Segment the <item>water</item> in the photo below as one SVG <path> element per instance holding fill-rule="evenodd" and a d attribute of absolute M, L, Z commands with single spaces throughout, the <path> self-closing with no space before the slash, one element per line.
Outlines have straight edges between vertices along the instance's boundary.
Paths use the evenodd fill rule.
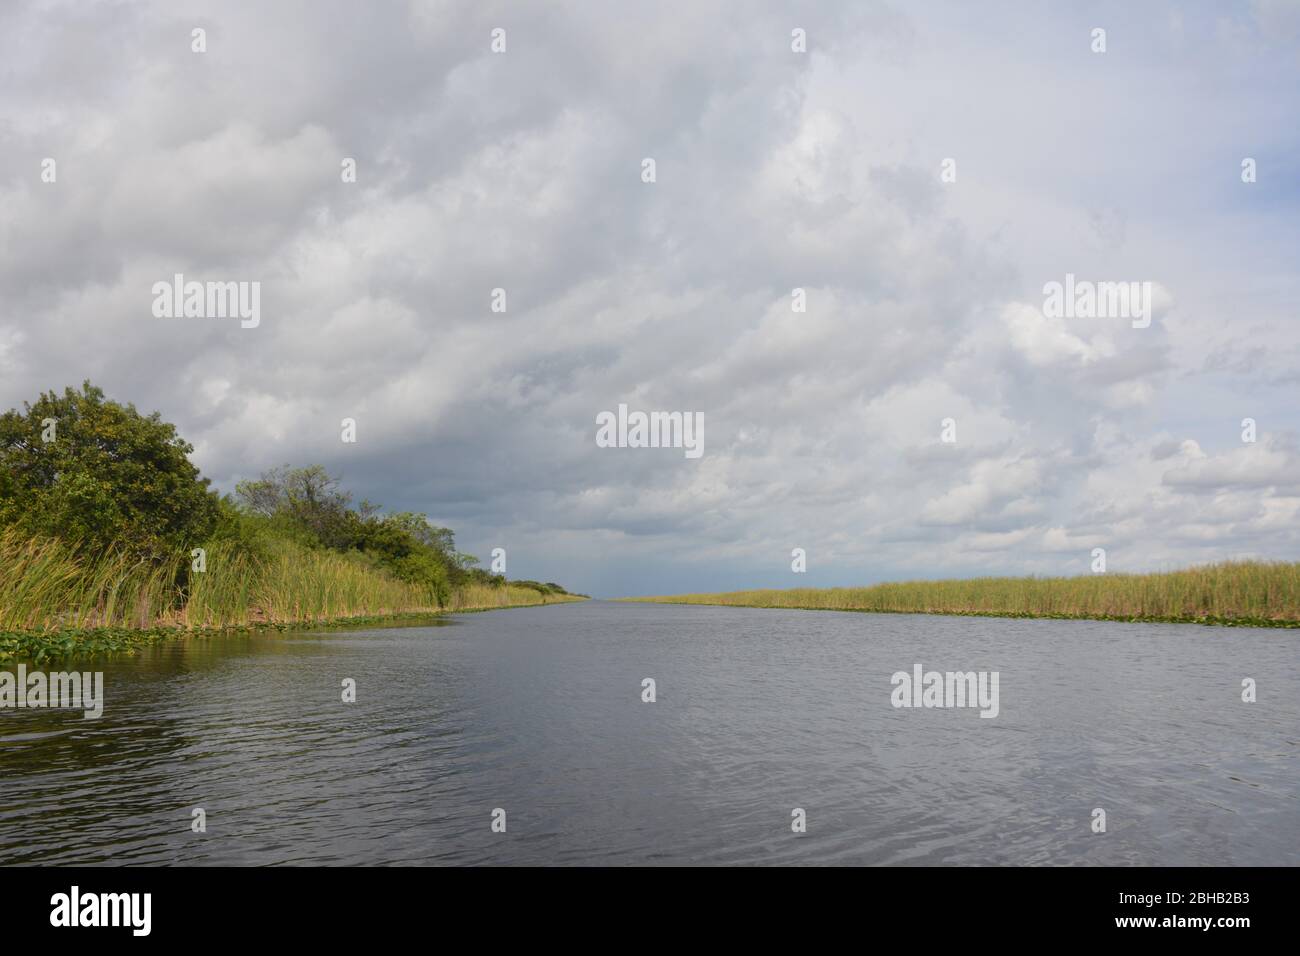
<path fill-rule="evenodd" d="M 195 640 L 152 648 L 133 659 L 82 666 L 105 671 L 107 704 L 99 722 L 66 712 L 0 710 L 0 864 L 238 864 L 679 863 L 1295 865 L 1300 847 L 1300 675 L 1294 631 L 591 603 L 463 615 L 437 627 Z M 970 709 L 894 709 L 889 676 L 918 664 L 933 669 L 999 671 L 1000 715 L 989 720 Z M 1244 677 L 1258 681 L 1258 703 L 1240 701 Z M 806 810 L 807 833 L 791 833 L 791 810 Z M 340 702 L 344 678 L 357 681 L 357 703 Z M 1107 833 L 1090 832 L 1091 811 L 1107 812 Z M 207 833 L 190 832 L 195 807 L 206 811 Z M 507 833 L 491 832 L 493 809 L 506 810 Z M 657 702 L 640 701 L 645 677 L 657 681 Z"/>

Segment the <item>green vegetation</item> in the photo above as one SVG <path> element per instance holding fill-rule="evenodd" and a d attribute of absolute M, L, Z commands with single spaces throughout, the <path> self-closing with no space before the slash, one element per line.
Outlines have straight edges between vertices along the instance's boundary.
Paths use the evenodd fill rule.
<path fill-rule="evenodd" d="M 22 414 L 12 410 L 0 416 L 0 527 L 13 527 L 35 536 L 57 537 L 74 541 L 91 550 L 120 548 L 150 559 L 175 553 L 190 542 L 204 539 L 216 525 L 218 507 L 216 497 L 186 456 L 194 450 L 156 413 L 143 417 L 133 407 L 106 400 L 102 391 L 86 382 L 80 392 L 68 388 L 62 398 L 52 392 L 44 394 Z"/>
<path fill-rule="evenodd" d="M 623 599 L 634 601 L 775 608 L 1020 617 L 1099 619 L 1128 621 L 1187 622 L 1236 626 L 1300 627 L 1300 563 L 1250 561 L 1221 563 L 1178 571 L 1146 574 L 1112 574 L 1059 578 L 987 578 L 889 583 L 860 588 L 762 590 Z"/>
<path fill-rule="evenodd" d="M 234 496 L 219 497 L 187 459 L 192 450 L 171 425 L 104 398 L 103 392 L 86 382 L 81 391 L 45 394 L 25 411 L 0 415 L 0 658 L 128 649 L 179 633 L 232 628 L 266 628 L 581 600 L 554 583 L 510 582 L 477 566 L 477 558 L 457 551 L 452 530 L 433 526 L 422 513 L 383 513 L 369 501 L 353 506 L 351 497 L 321 465 L 277 468 L 238 485 Z"/>

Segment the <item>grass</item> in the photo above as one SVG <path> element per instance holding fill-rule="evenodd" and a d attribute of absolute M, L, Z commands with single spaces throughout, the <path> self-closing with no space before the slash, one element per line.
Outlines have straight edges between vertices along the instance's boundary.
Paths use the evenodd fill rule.
<path fill-rule="evenodd" d="M 440 610 L 434 591 L 399 580 L 368 564 L 358 556 L 305 548 L 287 541 L 273 540 L 267 544 L 268 554 L 259 558 L 228 543 L 218 543 L 207 550 L 207 571 L 190 575 L 190 591 L 185 595 L 179 621 L 188 627 L 225 627 L 265 623 L 320 622 L 344 618 Z"/>
<path fill-rule="evenodd" d="M 208 546 L 205 572 L 188 574 L 188 588 L 180 587 L 189 558 L 150 563 L 119 552 L 92 553 L 53 539 L 37 540 L 7 529 L 0 531 L 0 660 L 121 652 L 183 634 L 231 630 L 267 630 L 345 622 L 377 623 L 433 614 L 581 600 L 578 596 L 549 594 L 527 587 L 470 584 L 453 592 L 446 608 L 431 589 L 401 581 L 356 555 L 310 549 L 280 539 L 268 542 L 265 553 L 257 556 L 228 542 Z"/>
<path fill-rule="evenodd" d="M 147 627 L 171 613 L 176 604 L 175 576 L 178 567 L 150 563 L 116 552 L 90 553 L 56 540 L 27 538 L 8 528 L 0 532 L 0 631 L 79 629 L 98 627 Z"/>
<path fill-rule="evenodd" d="M 1112 574 L 1048 578 L 1029 577 L 897 582 L 858 588 L 760 590 L 622 599 L 643 602 L 876 612 L 1204 623 L 1233 626 L 1300 627 L 1300 563 L 1243 561 L 1219 563 L 1184 570 L 1145 574 Z"/>
<path fill-rule="evenodd" d="M 477 584 L 470 584 L 454 592 L 448 610 L 453 612 L 487 610 L 497 608 L 568 602 L 586 600 L 583 596 L 564 594 L 544 593 L 534 589 L 510 584 L 503 588 Z"/>

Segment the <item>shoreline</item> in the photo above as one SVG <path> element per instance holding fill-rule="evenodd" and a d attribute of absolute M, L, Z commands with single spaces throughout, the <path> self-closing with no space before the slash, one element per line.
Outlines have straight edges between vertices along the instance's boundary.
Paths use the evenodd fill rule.
<path fill-rule="evenodd" d="M 630 597 L 608 599 L 616 602 L 661 604 L 681 606 L 726 607 L 766 610 L 789 610 L 846 613 L 924 615 L 960 617 L 1000 618 L 1018 620 L 1042 619 L 1046 620 L 1101 621 L 1120 623 L 1179 624 L 1193 624 L 1222 627 L 1248 627 L 1264 629 L 1300 629 L 1300 619 L 1278 619 L 1249 617 L 1117 615 L 1055 612 L 1017 612 L 1011 611 L 833 607 L 807 605 L 744 603 L 727 601 L 683 600 L 672 597 Z"/>
<path fill-rule="evenodd" d="M 1094 620 L 1127 623 L 1160 623 L 1281 629 L 1300 628 L 1300 562 L 1256 561 L 1228 561 L 1176 570 L 1139 573 L 1094 574 L 1069 577 L 989 577 L 894 581 L 862 586 L 770 588 L 619 598 L 629 602 L 886 613 L 901 613 L 1021 619 Z"/>
<path fill-rule="evenodd" d="M 22 663 L 41 663 L 47 660 L 96 657 L 120 654 L 130 656 L 138 649 L 186 638 L 208 638 L 233 634 L 264 635 L 289 631 L 324 630 L 342 630 L 371 627 L 411 627 L 443 620 L 452 615 L 580 602 L 589 598 L 573 596 L 555 596 L 550 599 L 526 603 L 516 603 L 349 616 L 317 620 L 272 621 L 214 626 L 159 626 L 144 628 L 102 627 L 48 631 L 0 631 L 0 666 Z"/>

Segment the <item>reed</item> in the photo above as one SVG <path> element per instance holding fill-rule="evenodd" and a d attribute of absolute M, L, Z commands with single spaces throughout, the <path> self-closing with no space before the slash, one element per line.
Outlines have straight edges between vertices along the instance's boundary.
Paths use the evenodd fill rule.
<path fill-rule="evenodd" d="M 352 617 L 439 610 L 437 596 L 430 589 L 403 582 L 369 564 L 359 556 L 305 548 L 287 541 L 270 541 L 265 555 L 256 556 L 229 542 L 218 542 L 207 550 L 205 573 L 192 574 L 179 621 L 188 627 L 210 628 L 262 623 L 283 623 L 328 621 Z"/>
<path fill-rule="evenodd" d="M 879 612 L 1203 622 L 1207 623 L 1300 626 L 1300 563 L 1242 561 L 1220 563 L 1174 571 L 1143 574 L 1110 574 L 1073 577 L 991 577 L 956 580 L 909 581 L 854 588 L 760 590 L 635 598 L 623 600 L 668 603 Z"/>
<path fill-rule="evenodd" d="M 424 612 L 472 610 L 577 600 L 574 596 L 545 594 L 528 587 L 471 584 L 453 592 L 448 607 L 441 607 L 434 589 L 399 580 L 358 554 L 306 548 L 287 540 L 271 539 L 256 553 L 227 540 L 206 546 L 206 571 L 186 574 L 189 557 L 152 563 L 112 550 L 96 554 L 55 539 L 34 539 L 7 528 L 0 531 L 0 632 L 79 632 L 97 629 L 202 629 L 338 621 Z"/>
<path fill-rule="evenodd" d="M 470 584 L 454 592 L 448 610 L 457 611 L 483 610 L 492 608 L 570 602 L 584 600 L 581 596 L 562 594 L 545 593 L 532 588 L 510 585 L 504 587 L 479 584 Z"/>
<path fill-rule="evenodd" d="M 180 562 L 159 563 L 146 561 L 115 550 L 93 553 L 54 539 L 27 538 L 11 528 L 0 530 L 0 630 L 12 631 L 102 627 L 148 627 L 176 612 L 178 596 L 174 585 Z"/>

